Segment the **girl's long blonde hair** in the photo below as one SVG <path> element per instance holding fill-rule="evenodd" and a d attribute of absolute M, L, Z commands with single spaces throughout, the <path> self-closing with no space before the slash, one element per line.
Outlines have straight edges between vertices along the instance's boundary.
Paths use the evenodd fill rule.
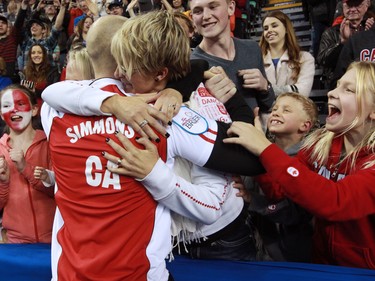
<path fill-rule="evenodd" d="M 362 101 L 367 93 L 371 93 L 371 101 L 375 109 L 375 63 L 366 61 L 367 62 L 354 62 L 349 66 L 348 70 L 353 69 L 356 71 L 356 96 L 358 109 L 356 118 L 351 123 L 342 133 L 334 133 L 324 128 L 317 130 L 308 137 L 306 139 L 302 148 L 311 149 L 311 153 L 310 158 L 311 162 L 316 161 L 319 165 L 323 165 L 327 164 L 328 159 L 333 139 L 336 137 L 344 135 L 358 124 L 360 116 L 362 115 L 363 110 L 362 105 Z M 344 157 L 340 162 L 341 163 L 349 159 L 349 169 L 354 169 L 358 155 L 361 149 L 365 147 L 373 154 L 375 150 L 375 129 L 374 125 L 371 129 L 354 148 L 351 152 Z M 375 157 L 373 157 L 361 167 L 363 169 L 371 167 L 375 164 Z"/>

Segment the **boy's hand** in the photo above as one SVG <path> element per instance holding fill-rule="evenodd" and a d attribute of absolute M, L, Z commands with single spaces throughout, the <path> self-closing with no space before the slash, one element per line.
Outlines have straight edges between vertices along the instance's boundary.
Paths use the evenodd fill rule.
<path fill-rule="evenodd" d="M 234 181 L 232 184 L 233 188 L 234 188 L 238 189 L 238 193 L 236 193 L 237 198 L 238 197 L 242 197 L 246 203 L 250 203 L 251 201 L 251 195 L 244 185 L 244 184 L 241 177 L 239 176 L 234 176 L 232 177 Z"/>
<path fill-rule="evenodd" d="M 224 104 L 237 92 L 236 86 L 233 82 L 227 75 L 222 67 L 213 67 L 204 73 L 204 78 L 206 79 L 205 86 L 212 96 L 213 95 L 217 99 Z"/>

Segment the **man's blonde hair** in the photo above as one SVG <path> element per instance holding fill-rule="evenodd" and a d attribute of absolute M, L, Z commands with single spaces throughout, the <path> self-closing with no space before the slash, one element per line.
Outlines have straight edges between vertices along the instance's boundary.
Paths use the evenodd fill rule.
<path fill-rule="evenodd" d="M 168 80 L 174 80 L 185 76 L 190 70 L 190 51 L 189 40 L 183 29 L 179 24 L 174 15 L 166 11 L 154 11 L 128 19 L 123 25 L 121 29 L 117 31 L 112 41 L 111 48 L 111 52 L 120 68 L 130 77 L 135 70 L 144 73 L 149 74 L 161 71 L 164 67 L 168 68 Z"/>

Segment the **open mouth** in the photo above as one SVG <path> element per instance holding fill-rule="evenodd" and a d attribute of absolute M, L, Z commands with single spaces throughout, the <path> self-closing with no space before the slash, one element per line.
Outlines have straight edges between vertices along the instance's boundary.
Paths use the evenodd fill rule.
<path fill-rule="evenodd" d="M 337 116 L 341 114 L 341 110 L 335 106 L 330 104 L 328 106 L 328 114 L 327 118 L 331 118 Z"/>
<path fill-rule="evenodd" d="M 18 115 L 14 115 L 11 117 L 11 121 L 17 122 L 22 121 L 23 117 L 22 117 Z"/>

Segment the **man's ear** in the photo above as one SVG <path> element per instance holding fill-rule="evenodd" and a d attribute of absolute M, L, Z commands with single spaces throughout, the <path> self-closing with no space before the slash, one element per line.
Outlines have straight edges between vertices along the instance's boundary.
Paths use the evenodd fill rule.
<path fill-rule="evenodd" d="M 236 3 L 234 2 L 236 1 L 230 0 L 228 4 L 228 12 L 229 16 L 230 16 L 234 15 Z"/>

